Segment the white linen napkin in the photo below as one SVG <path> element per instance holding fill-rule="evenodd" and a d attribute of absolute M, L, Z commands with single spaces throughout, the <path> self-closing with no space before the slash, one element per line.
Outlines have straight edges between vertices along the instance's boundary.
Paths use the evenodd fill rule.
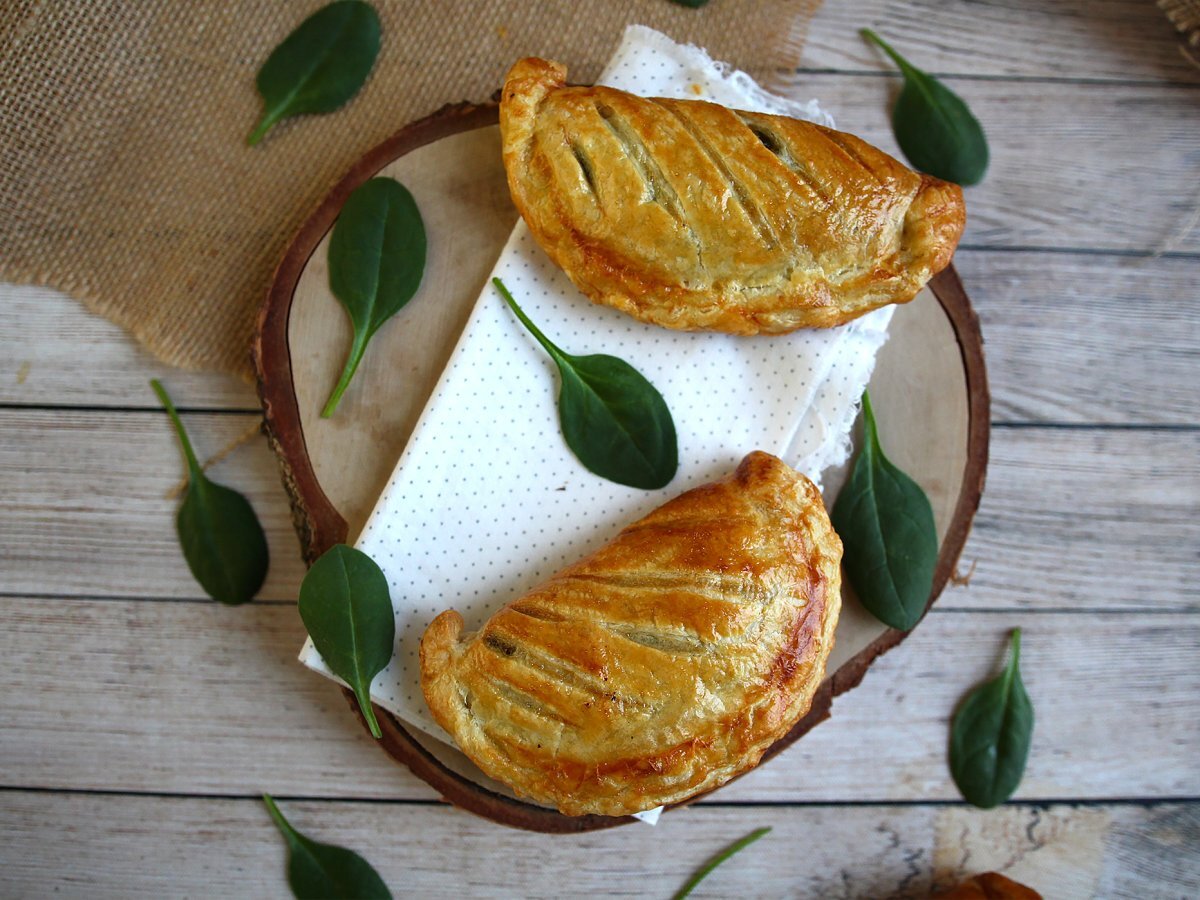
<path fill-rule="evenodd" d="M 678 332 L 643 323 L 586 299 L 539 248 L 523 222 L 518 223 L 494 269 L 532 320 L 554 342 L 571 354 L 607 353 L 628 361 L 659 389 L 671 410 L 679 437 L 679 473 L 664 490 L 646 491 L 620 486 L 589 473 L 570 452 L 561 435 L 556 404 L 558 378 L 553 363 L 518 322 L 489 281 L 389 481 L 358 539 L 357 547 L 374 558 L 388 578 L 396 619 L 397 647 L 391 663 L 372 683 L 372 699 L 412 726 L 452 745 L 452 739 L 432 720 L 419 686 L 418 645 L 429 620 L 448 607 L 459 610 L 472 630 L 497 609 L 614 537 L 623 527 L 683 491 L 728 474 L 746 453 L 759 448 L 773 453 L 818 482 L 824 469 L 844 462 L 849 450 L 849 432 L 892 314 L 890 305 L 839 328 L 754 337 Z M 730 107 L 783 114 L 831 125 L 833 120 L 813 101 L 799 103 L 766 93 L 743 72 L 728 71 L 699 48 L 680 45 L 644 26 L 631 26 L 599 82 L 642 95 L 711 100 Z M 309 641 L 299 659 L 320 673 L 330 674 Z"/>

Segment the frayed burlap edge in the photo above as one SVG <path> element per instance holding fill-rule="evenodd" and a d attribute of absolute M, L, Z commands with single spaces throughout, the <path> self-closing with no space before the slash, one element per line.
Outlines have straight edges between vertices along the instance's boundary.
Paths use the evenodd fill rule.
<path fill-rule="evenodd" d="M 517 0 L 447 0 L 430 16 L 430 4 L 403 0 L 376 0 L 386 35 L 379 61 L 362 93 L 343 109 L 326 116 L 301 118 L 278 126 L 257 149 L 243 144 L 260 111 L 253 75 L 274 44 L 322 0 L 286 5 L 260 0 L 233 5 L 211 0 L 57 6 L 18 0 L 0 11 L 0 180 L 0 280 L 47 286 L 66 292 L 122 327 L 163 361 L 186 368 L 225 371 L 250 379 L 248 350 L 256 316 L 278 260 L 295 232 L 354 160 L 406 123 L 450 101 L 487 98 L 515 57 L 537 54 L 563 59 L 582 82 L 595 78 L 628 22 L 639 21 L 682 41 L 694 43 L 778 89 L 778 75 L 798 65 L 805 29 L 820 0 L 762 0 L 753 4 L 717 0 L 699 11 L 661 0 L 580 0 L 539 4 L 536 22 Z"/>

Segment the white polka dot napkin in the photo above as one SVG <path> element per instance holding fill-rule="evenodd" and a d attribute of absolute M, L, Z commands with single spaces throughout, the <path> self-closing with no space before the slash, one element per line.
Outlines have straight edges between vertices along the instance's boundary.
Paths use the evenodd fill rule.
<path fill-rule="evenodd" d="M 392 662 L 372 683 L 372 699 L 413 726 L 452 744 L 429 714 L 419 687 L 418 644 L 429 621 L 442 610 L 455 607 L 475 629 L 496 609 L 614 537 L 621 528 L 681 492 L 729 473 L 747 452 L 769 450 L 819 482 L 822 470 L 845 460 L 857 405 L 892 315 L 890 306 L 839 328 L 760 338 L 678 332 L 647 324 L 588 301 L 546 257 L 520 221 L 494 268 L 524 310 L 551 340 L 571 354 L 609 353 L 630 362 L 660 390 L 672 412 L 678 435 L 680 466 L 675 479 L 664 489 L 649 492 L 618 485 L 587 472 L 568 449 L 560 432 L 556 402 L 558 383 L 554 364 L 514 317 L 490 282 L 485 286 L 457 346 L 357 544 L 379 564 L 390 581 L 398 644 Z M 742 72 L 728 72 L 697 48 L 678 45 L 649 28 L 632 26 L 600 81 L 641 95 L 708 99 L 732 107 L 776 113 L 833 124 L 815 101 L 801 104 L 768 94 Z M 299 658 L 314 670 L 329 674 L 309 642 Z"/>

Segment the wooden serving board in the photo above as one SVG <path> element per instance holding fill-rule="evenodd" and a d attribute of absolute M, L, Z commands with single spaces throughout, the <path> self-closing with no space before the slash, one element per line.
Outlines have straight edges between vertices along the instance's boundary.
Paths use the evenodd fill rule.
<path fill-rule="evenodd" d="M 299 232 L 280 265 L 261 315 L 254 353 L 268 436 L 278 457 L 306 560 L 310 562 L 335 543 L 354 541 L 381 492 L 516 221 L 501 166 L 497 106 L 459 104 L 410 125 L 366 155 L 333 190 Z M 941 593 L 960 554 L 981 495 L 987 459 L 989 404 L 979 323 L 952 267 L 911 303 L 898 308 L 870 385 L 886 452 L 922 485 L 932 501 L 941 547 L 930 604 Z M 379 174 L 395 177 L 411 190 L 425 219 L 429 243 L 427 268 L 420 290 L 411 303 L 376 335 L 335 416 L 325 421 L 318 414 L 339 374 L 352 335 L 346 315 L 329 290 L 326 261 L 329 232 L 346 198 L 362 182 Z M 407 727 L 377 706 L 385 750 L 459 806 L 507 825 L 545 832 L 577 832 L 609 827 L 632 819 L 595 816 L 571 817 L 522 801 L 485 776 L 457 750 Z M 847 589 L 827 677 L 808 714 L 764 755 L 769 760 L 830 714 L 833 697 L 857 685 L 874 659 L 904 638 L 866 613 Z M 827 505 L 832 502 L 845 476 L 839 470 L 825 475 Z"/>

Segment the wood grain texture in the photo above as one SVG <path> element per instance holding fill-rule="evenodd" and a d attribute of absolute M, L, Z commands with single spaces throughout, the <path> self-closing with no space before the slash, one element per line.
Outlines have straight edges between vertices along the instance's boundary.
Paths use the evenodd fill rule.
<path fill-rule="evenodd" d="M 70 600 L 0 597 L 0 629 L 7 637 L 9 674 L 4 685 L 0 731 L 1 785 L 64 789 L 185 793 L 253 793 L 265 787 L 286 795 L 433 800 L 436 794 L 373 746 L 331 683 L 295 662 L 304 631 L 294 607 L 258 604 L 231 610 L 211 603 Z M 859 687 L 835 700 L 832 717 L 767 764 L 713 795 L 716 802 L 956 800 L 945 759 L 948 717 L 966 690 L 1000 666 L 1009 628 L 1023 627 L 1022 670 L 1037 712 L 1033 754 L 1017 797 L 1028 800 L 1189 796 L 1200 778 L 1200 762 L 1192 751 L 1200 741 L 1200 672 L 1193 659 L 1200 636 L 1200 614 L 1116 614 L 939 612 L 936 607 L 922 627 L 873 666 Z M 1112 710 L 1121 709 L 1121 739 L 1114 741 Z M 903 741 L 896 739 L 901 709 Z"/>
<path fill-rule="evenodd" d="M 396 896 L 447 897 L 669 896 L 711 855 L 752 829 L 769 824 L 773 831 L 715 871 L 695 892 L 694 897 L 918 898 L 991 867 L 1057 898 L 1190 896 L 1200 889 L 1200 863 L 1177 852 L 1200 839 L 1200 810 L 1179 804 L 1007 807 L 992 815 L 959 807 L 694 807 L 657 826 L 649 841 L 645 830 L 629 828 L 565 839 L 508 830 L 439 806 L 277 800 L 292 824 L 316 839 L 352 847 L 375 865 Z M 118 797 L 6 792 L 0 835 L 9 859 L 0 875 L 0 890 L 8 897 L 156 898 L 166 896 L 222 896 L 287 897 L 284 846 L 259 799 Z"/>
<path fill-rule="evenodd" d="M 1200 431 L 1001 428 L 993 431 L 988 489 L 959 567 L 962 572 L 977 564 L 970 588 L 952 588 L 940 602 L 957 607 L 999 608 L 1187 610 L 1199 607 L 1194 547 L 1200 542 L 1200 525 L 1194 512 L 1200 504 Z M 173 531 L 174 502 L 165 494 L 182 474 L 182 462 L 164 417 L 154 412 L 0 410 L 0 542 L 5 559 L 0 568 L 0 593 L 44 594 L 49 585 L 61 596 L 195 598 L 202 596 L 183 563 Z M 264 524 L 272 551 L 271 570 L 261 598 L 294 601 L 304 569 L 274 461 L 264 442 L 258 439 L 212 471 L 213 477 L 247 493 Z M 223 446 L 256 419 L 248 414 L 199 414 L 185 417 L 201 453 Z M 1112 560 L 1120 561 L 1121 578 L 1112 578 Z"/>
<path fill-rule="evenodd" d="M 985 333 L 994 422 L 1066 422 L 1078 424 L 1192 424 L 1200 419 L 1200 393 L 1195 388 L 1195 358 L 1200 352 L 1200 318 L 1190 314 L 1200 281 L 1200 258 L 1127 258 L 1063 252 L 1043 253 L 967 250 L 957 253 L 954 264 L 970 290 Z M 48 289 L 0 284 L 0 358 L 9 361 L 0 376 L 0 402 L 30 405 L 96 404 L 126 407 L 154 406 L 147 378 L 163 377 L 180 405 L 249 409 L 256 405 L 253 389 L 232 379 L 160 368 L 109 323 L 85 311 L 75 300 Z"/>
<path fill-rule="evenodd" d="M 1144 0 L 998 0 L 984 4 L 970 0 L 856 0 L 854 3 L 825 2 L 811 22 L 801 64 L 803 68 L 872 71 L 884 68 L 881 55 L 860 39 L 859 28 L 872 27 L 916 65 L 933 73 L 968 73 L 973 76 L 1117 81 L 1166 81 L 1200 84 L 1200 72 L 1180 55 L 1176 35 L 1160 11 Z"/>
<path fill-rule="evenodd" d="M 231 376 L 183 371 L 159 362 L 129 338 L 120 327 L 84 309 L 79 302 L 55 290 L 39 286 L 0 284 L 0 402 L 27 405 L 103 405 L 156 408 L 158 404 L 147 381 L 156 376 L 169 387 L 174 401 L 179 408 L 198 407 L 257 410 L 259 405 L 252 386 Z"/>
<path fill-rule="evenodd" d="M 447 105 L 428 116 L 407 125 L 365 153 L 338 182 L 299 229 L 280 262 L 259 315 L 251 351 L 270 444 L 279 459 L 283 483 L 287 489 L 303 552 L 310 561 L 333 544 L 346 540 L 346 522 L 320 484 L 308 452 L 301 401 L 316 398 L 295 390 L 290 353 L 292 300 L 297 284 L 313 262 L 310 280 L 328 283 L 323 258 L 314 255 L 352 191 L 385 168 L 394 176 L 401 164 L 388 164 L 441 139 L 494 124 L 498 113 L 494 102 L 477 105 L 463 102 Z M 473 231 L 481 220 L 487 220 L 483 241 L 477 233 L 468 239 L 462 250 L 475 253 L 505 232 L 502 224 L 508 217 L 504 195 L 485 179 L 484 190 L 472 166 L 457 180 L 452 172 L 437 175 L 455 199 L 449 204 Z M 436 238 L 444 229 L 436 230 L 429 262 L 434 270 L 456 275 L 462 271 L 480 271 L 486 264 L 475 258 L 470 263 L 454 266 L 457 243 Z M 367 403 L 368 435 L 351 443 L 355 450 L 368 449 L 382 438 L 395 437 L 397 424 Z M 447 328 L 462 318 L 436 313 L 432 317 L 418 305 L 419 333 L 449 337 Z M 371 374 L 380 372 L 381 349 L 377 346 L 351 397 L 350 407 L 355 409 L 354 397 L 369 389 Z M 321 307 L 318 327 L 345 338 L 345 322 L 327 306 Z M 322 421 L 314 436 L 326 435 L 326 445 L 337 439 L 344 416 Z M 442 349 L 434 357 L 417 364 L 416 371 L 432 377 L 448 357 Z M 315 352 L 327 364 L 338 356 L 328 344 Z M 411 429 L 417 410 L 410 409 L 399 417 Z M 439 294 L 436 283 L 425 284 L 426 293 Z M 391 328 L 393 344 L 405 335 Z M 446 210 L 437 210 L 435 220 L 440 222 Z M 478 153 L 470 153 L 465 159 L 477 161 Z M 383 366 L 385 376 L 393 372 Z"/>
<path fill-rule="evenodd" d="M 0 570 L 0 592 L 54 593 L 100 596 L 197 597 L 203 594 L 191 577 L 179 547 L 173 521 L 179 500 L 167 496 L 186 472 L 178 444 L 165 415 L 158 412 L 0 409 L 0 546 L 4 557 Z M 261 436 L 209 471 L 210 477 L 246 494 L 265 528 L 271 553 L 270 572 L 258 597 L 295 600 L 303 570 L 285 498 L 279 486 L 277 465 Z M 201 459 L 223 448 L 261 419 L 257 414 L 190 414 L 182 417 Z"/>
<path fill-rule="evenodd" d="M 512 211 L 498 154 L 497 105 L 453 104 L 406 126 L 365 154 L 344 176 L 300 228 L 279 265 L 259 317 L 253 355 L 267 438 L 279 461 L 304 559 L 313 561 L 336 543 L 353 542 L 395 465 L 476 300 L 490 263 L 511 234 Z M 952 266 L 935 277 L 925 292 L 896 315 L 888 348 L 879 355 L 873 386 L 883 425 L 906 468 L 930 494 L 939 531 L 940 551 L 929 597 L 932 605 L 951 576 L 979 503 L 986 470 L 990 411 L 979 321 Z M 327 235 L 352 190 L 378 173 L 412 185 L 432 235 L 454 235 L 454 240 L 432 240 L 425 281 L 415 300 L 416 317 L 405 314 L 386 333 L 351 396 L 359 398 L 330 421 L 317 416 L 349 335 L 328 285 Z M 425 743 L 399 717 L 384 715 L 380 747 L 456 805 L 500 823 L 544 832 L 573 833 L 628 823 L 632 819 L 592 815 L 572 817 L 495 792 L 493 783 L 449 745 Z M 802 718 L 766 752 L 764 762 L 827 717 L 833 697 L 855 687 L 874 660 L 906 637 L 850 604 L 840 622 L 829 672 Z M 433 294 L 438 304 L 420 300 L 420 293 Z"/>
<path fill-rule="evenodd" d="M 136 792 L 148 782 L 219 794 L 292 788 L 337 802 L 284 803 L 301 828 L 367 852 L 397 890 L 437 896 L 634 892 L 665 896 L 707 854 L 760 824 L 774 824 L 785 852 L 742 855 L 698 896 L 923 896 L 936 870 L 1006 868 L 1056 897 L 1188 897 L 1200 895 L 1194 726 L 1176 717 L 1179 690 L 1196 702 L 1194 611 L 1197 607 L 1195 432 L 1097 430 L 1096 424 L 1195 426 L 1197 231 L 1178 247 L 1194 257 L 1144 261 L 1103 254 L 1108 250 L 1145 252 L 1177 232 L 1197 197 L 1197 72 L 1183 66 L 1169 25 L 1149 0 L 826 0 L 808 33 L 806 67 L 843 72 L 802 76 L 800 92 L 826 98 L 843 124 L 891 147 L 885 118 L 898 81 L 856 32 L 871 24 L 927 70 L 951 75 L 987 128 L 994 155 L 988 181 L 967 193 L 973 243 L 955 259 L 983 320 L 998 422 L 1071 422 L 1073 429 L 996 429 L 988 493 L 961 569 L 979 561 L 970 588 L 950 588 L 924 642 L 895 651 L 871 675 L 892 675 L 894 684 L 867 683 L 838 702 L 834 717 L 786 755 L 725 794 L 731 802 L 766 797 L 784 807 L 692 807 L 657 831 L 627 829 L 567 840 L 510 832 L 442 807 L 356 803 L 343 798 L 431 794 L 375 750 L 329 686 L 294 667 L 296 624 L 289 606 L 224 610 L 209 604 L 50 599 L 75 593 L 182 599 L 197 595 L 169 533 L 172 504 L 157 499 L 181 467 L 168 432 L 118 412 L 84 420 L 53 410 L 8 410 L 0 420 L 0 590 L 27 590 L 0 618 L 0 646 L 28 672 L 0 686 L 0 769 L 9 784 L 40 788 L 93 782 Z M 93 796 L 39 790 L 0 796 L 0 895 L 13 896 L 286 895 L 281 846 L 258 800 Z M 910 763 L 946 737 L 944 705 L 998 660 L 1000 633 L 1021 623 L 1034 643 L 1062 648 L 1058 663 L 1037 659 L 1038 730 L 1033 751 L 1039 791 L 1068 786 L 1081 806 L 1012 806 L 986 813 L 922 802 L 945 771 Z M 58 295 L 0 285 L 0 404 L 151 407 L 146 380 L 159 372 L 113 328 Z M 301 569 L 269 454 L 257 443 L 215 473 L 250 491 L 272 526 L 274 597 L 293 598 Z M 915 806 L 790 806 L 822 788 L 828 754 L 839 760 L 833 786 L 869 787 L 895 752 Z M 173 371 L 166 382 L 183 404 L 245 408 L 240 387 Z M 215 415 L 192 427 L 203 454 L 249 423 Z M 902 678 L 938 664 L 945 682 L 930 701 L 898 689 Z M 1116 805 L 1087 796 L 1129 796 L 1148 781 L 1188 803 Z M 1077 753 L 1106 775 L 1073 780 Z M 799 773 L 791 784 L 754 781 L 775 771 Z M 80 698 L 92 703 L 89 716 L 61 712 Z M 1117 708 L 1139 710 L 1131 728 L 1117 718 Z M 1029 245 L 1086 252 L 1028 254 Z M 1072 661 L 1082 646 L 1090 656 L 1077 672 Z"/>
<path fill-rule="evenodd" d="M 1200 431 L 1033 429 L 994 429 L 988 489 L 959 566 L 963 573 L 975 566 L 969 587 L 946 596 L 945 603 L 966 607 L 1017 607 L 1031 609 L 1131 609 L 1152 610 L 1200 608 L 1196 549 L 1200 544 Z"/>
<path fill-rule="evenodd" d="M 285 470 L 291 470 L 297 504 L 314 530 L 311 549 L 320 549 L 331 537 L 355 539 L 387 481 L 517 220 L 503 175 L 495 105 L 451 108 L 406 128 L 362 159 L 297 235 L 276 274 L 255 346 L 256 365 L 264 375 L 260 387 L 269 430 Z M 318 415 L 341 370 L 341 358 L 352 337 L 347 318 L 329 286 L 327 262 L 330 224 L 351 189 L 374 173 L 411 185 L 430 237 L 423 284 L 408 306 L 377 334 L 339 413 L 326 420 Z"/>
<path fill-rule="evenodd" d="M 1200 94 L 1194 87 L 1076 83 L 1021 83 L 948 77 L 944 82 L 971 106 L 987 134 L 992 159 L 983 183 L 966 190 L 967 224 L 961 246 L 975 248 L 1086 248 L 1091 250 L 1148 252 L 1175 238 L 1176 252 L 1200 253 L 1200 228 L 1178 236 L 1200 201 Z M 901 86 L 901 79 L 818 73 L 804 75 L 795 89 L 799 97 L 815 96 L 833 113 L 839 128 L 857 135 L 893 155 L 900 155 L 889 125 L 892 103 Z"/>
<path fill-rule="evenodd" d="M 969 287 L 985 334 L 994 423 L 1030 423 L 1195 425 L 1200 419 L 1200 395 L 1196 361 L 1200 356 L 1200 318 L 1194 314 L 1200 295 L 1200 259 L 1168 258 L 1127 258 L 1065 253 L 1024 254 L 993 251 L 959 251 L 954 264 Z"/>
<path fill-rule="evenodd" d="M 259 321 L 254 357 L 267 434 L 280 463 L 305 559 L 314 559 L 335 543 L 354 539 L 400 454 L 484 281 L 487 262 L 499 251 L 511 230 L 507 191 L 497 156 L 496 107 L 458 104 L 412 124 L 361 158 L 302 227 L 280 264 Z M 927 292 L 898 312 L 871 384 L 895 458 L 930 493 L 942 546 L 929 601 L 937 599 L 953 570 L 978 505 L 986 468 L 990 412 L 979 322 L 952 267 L 935 278 Z M 360 400 L 329 422 L 316 416 L 328 384 L 336 377 L 339 344 L 330 337 L 346 330 L 329 290 L 323 239 L 350 190 L 378 171 L 419 188 L 418 197 L 433 233 L 455 234 L 454 242 L 432 242 L 427 288 L 437 295 L 438 305 L 417 304 L 418 315 L 390 328 L 355 390 Z M 456 805 L 507 825 L 545 832 L 572 833 L 629 823 L 629 818 L 569 816 L 504 795 L 453 747 L 421 739 L 397 717 L 383 715 L 380 747 Z M 829 671 L 805 715 L 767 751 L 764 762 L 828 717 L 832 697 L 856 687 L 873 660 L 905 638 L 851 603 L 842 613 Z M 841 478 L 828 479 L 833 492 Z M 464 251 L 474 265 L 459 260 Z"/>

